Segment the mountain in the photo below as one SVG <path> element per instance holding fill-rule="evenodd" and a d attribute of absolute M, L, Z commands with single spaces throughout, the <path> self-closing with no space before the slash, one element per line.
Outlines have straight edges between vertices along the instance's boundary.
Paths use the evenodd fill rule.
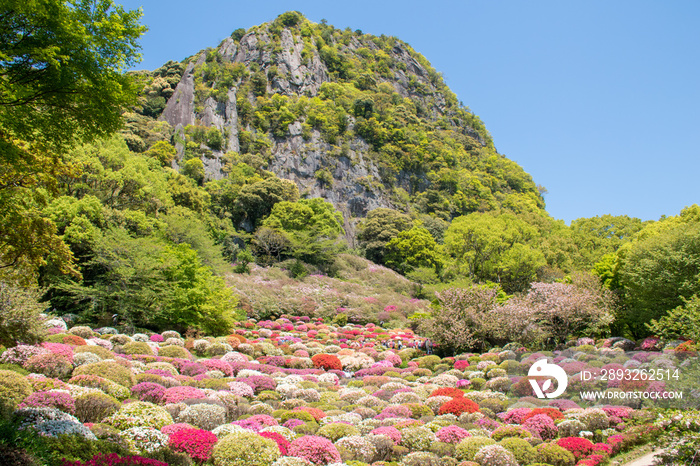
<path fill-rule="evenodd" d="M 174 144 L 178 152 L 171 165 L 177 169 L 191 159 L 201 159 L 206 180 L 226 179 L 232 167 L 241 163 L 295 182 L 303 198 L 324 197 L 343 213 L 349 238 L 358 220 L 377 207 L 387 207 L 417 215 L 427 215 L 448 221 L 461 215 L 507 208 L 516 212 L 544 210 L 544 202 L 539 189 L 519 165 L 497 153 L 492 140 L 482 121 L 460 102 L 428 60 L 399 39 L 313 23 L 297 12 L 286 12 L 273 21 L 244 30 L 240 28 L 214 48 L 205 49 L 180 63 L 170 62 L 152 72 L 137 73 L 143 87 L 138 104 L 127 116 L 126 139 L 131 150 L 144 151 L 161 138 Z M 252 231 L 252 223 L 236 225 Z"/>

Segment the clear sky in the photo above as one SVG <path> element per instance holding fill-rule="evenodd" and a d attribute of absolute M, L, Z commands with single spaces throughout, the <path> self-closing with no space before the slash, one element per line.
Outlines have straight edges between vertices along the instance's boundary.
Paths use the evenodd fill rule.
<path fill-rule="evenodd" d="M 136 68 L 153 70 L 169 60 L 181 60 L 207 47 L 214 47 L 238 27 L 246 28 L 272 20 L 284 11 L 298 10 L 314 23 L 324 19 L 335 27 L 396 36 L 424 55 L 443 76 L 458 98 L 485 122 L 499 152 L 519 163 L 548 193 L 545 197 L 549 214 L 563 221 L 606 214 L 634 216 L 646 220 L 678 214 L 682 208 L 700 201 L 700 1 L 592 0 L 577 1 L 469 0 L 435 0 L 430 2 L 409 0 L 296 1 L 182 0 L 121 0 L 126 9 L 144 7 L 142 22 L 150 28 L 142 40 L 143 61 Z"/>

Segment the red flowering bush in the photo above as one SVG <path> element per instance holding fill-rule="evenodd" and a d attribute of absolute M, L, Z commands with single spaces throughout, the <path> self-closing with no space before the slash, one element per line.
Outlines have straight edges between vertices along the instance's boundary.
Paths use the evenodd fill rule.
<path fill-rule="evenodd" d="M 464 392 L 458 389 L 450 387 L 443 387 L 435 390 L 429 395 L 430 397 L 437 396 L 448 396 L 454 398 L 460 398 L 464 396 Z"/>
<path fill-rule="evenodd" d="M 342 370 L 342 364 L 340 360 L 337 356 L 333 355 L 325 354 L 317 354 L 311 358 L 315 368 L 319 368 L 327 370 Z"/>
<path fill-rule="evenodd" d="M 297 411 L 303 411 L 307 412 L 312 415 L 314 419 L 318 422 L 318 421 L 323 418 L 327 416 L 326 415 L 324 411 L 320 409 L 308 406 L 299 406 L 301 407 L 296 407 L 292 410 Z"/>
<path fill-rule="evenodd" d="M 122 457 L 115 453 L 106 455 L 98 454 L 90 460 L 86 462 L 76 461 L 77 462 L 63 461 L 62 466 L 133 466 L 168 466 L 167 463 L 148 458 L 137 456 L 126 456 Z"/>
<path fill-rule="evenodd" d="M 290 445 L 290 442 L 286 439 L 280 434 L 275 432 L 260 432 L 259 435 L 268 439 L 270 439 L 276 442 L 279 449 L 281 455 L 286 456 Z"/>
<path fill-rule="evenodd" d="M 168 442 L 168 446 L 172 449 L 179 452 L 185 453 L 195 460 L 203 463 L 210 458 L 213 447 L 218 440 L 217 436 L 207 430 L 199 429 L 184 429 L 176 432 L 171 435 Z"/>
<path fill-rule="evenodd" d="M 471 400 L 467 398 L 453 398 L 452 400 L 447 402 L 440 406 L 438 414 L 454 414 L 455 416 L 459 416 L 464 413 L 473 413 L 479 411 L 479 407 L 476 403 Z"/>
<path fill-rule="evenodd" d="M 565 437 L 557 440 L 556 444 L 571 452 L 574 456 L 576 460 L 580 460 L 592 452 L 594 445 L 592 442 L 587 439 L 579 437 Z"/>
<path fill-rule="evenodd" d="M 520 422 L 521 424 L 533 417 L 537 415 L 543 414 L 548 416 L 554 421 L 559 420 L 564 418 L 563 414 L 558 409 L 554 408 L 544 407 L 546 408 L 536 408 L 522 418 Z"/>
<path fill-rule="evenodd" d="M 456 360 L 454 363 L 454 368 L 457 370 L 463 371 L 465 369 L 470 366 L 469 362 L 466 360 Z"/>
<path fill-rule="evenodd" d="M 288 455 L 292 456 L 304 458 L 317 465 L 323 465 L 337 462 L 341 462 L 341 457 L 337 449 L 330 440 L 319 436 L 304 436 L 294 440 L 289 446 Z"/>

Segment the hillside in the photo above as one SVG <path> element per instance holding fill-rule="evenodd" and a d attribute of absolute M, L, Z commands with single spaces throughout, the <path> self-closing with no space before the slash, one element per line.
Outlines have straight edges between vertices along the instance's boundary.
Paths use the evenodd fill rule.
<path fill-rule="evenodd" d="M 143 92 L 133 114 L 127 116 L 131 133 L 127 141 L 133 150 L 145 150 L 157 139 L 146 129 L 158 126 L 151 118 L 170 125 L 162 135 L 170 138 L 178 150 L 172 164 L 175 169 L 192 159 L 201 159 L 207 180 L 225 179 L 228 175 L 227 163 L 244 163 L 296 182 L 302 197 L 324 197 L 343 213 L 349 240 L 353 235 L 355 219 L 378 207 L 389 207 L 408 212 L 430 214 L 445 220 L 476 211 L 490 211 L 508 205 L 519 210 L 540 210 L 545 205 L 537 187 L 521 167 L 497 153 L 490 136 L 480 119 L 461 104 L 426 58 L 398 39 L 312 23 L 296 12 L 287 12 L 271 22 L 235 32 L 216 47 L 204 50 L 180 63 L 169 63 L 151 73 L 142 73 Z M 254 225 L 241 223 L 249 232 Z"/>

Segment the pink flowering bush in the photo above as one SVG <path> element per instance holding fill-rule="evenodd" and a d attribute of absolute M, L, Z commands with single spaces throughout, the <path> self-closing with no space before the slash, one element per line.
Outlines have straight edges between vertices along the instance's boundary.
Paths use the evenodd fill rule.
<path fill-rule="evenodd" d="M 197 399 L 206 398 L 205 392 L 197 388 L 188 386 L 177 386 L 175 387 L 171 387 L 166 389 L 163 395 L 162 400 L 163 403 L 177 403 L 187 399 Z"/>
<path fill-rule="evenodd" d="M 71 414 L 75 414 L 75 402 L 69 393 L 57 391 L 44 391 L 33 393 L 24 399 L 18 406 L 20 408 L 34 408 L 45 407 L 58 409 L 61 411 Z"/>
<path fill-rule="evenodd" d="M 393 441 L 396 446 L 401 442 L 402 437 L 401 432 L 397 428 L 390 426 L 385 427 L 380 427 L 373 430 L 370 432 L 374 435 L 383 435 L 389 438 Z"/>
<path fill-rule="evenodd" d="M 181 452 L 185 453 L 193 459 L 201 463 L 205 462 L 210 458 L 213 447 L 218 440 L 217 436 L 207 430 L 199 429 L 182 429 L 169 436 L 168 446 L 175 451 Z"/>
<path fill-rule="evenodd" d="M 529 431 L 534 435 L 543 439 L 543 440 L 547 440 L 555 438 L 557 434 L 557 428 L 551 417 L 545 414 L 538 414 L 532 417 L 531 417 L 524 422 L 523 427 Z"/>
<path fill-rule="evenodd" d="M 454 444 L 458 443 L 464 438 L 472 436 L 467 430 L 457 426 L 453 425 L 448 425 L 440 428 L 436 433 L 436 437 L 442 442 Z"/>
<path fill-rule="evenodd" d="M 319 436 L 304 436 L 296 439 L 290 444 L 288 454 L 291 456 L 300 457 L 305 459 L 316 465 L 324 465 L 341 461 L 340 455 L 337 449 L 330 440 Z"/>
<path fill-rule="evenodd" d="M 4 351 L 0 357 L 0 363 L 23 365 L 32 357 L 44 353 L 49 353 L 49 351 L 43 347 L 30 345 L 18 345 Z"/>
<path fill-rule="evenodd" d="M 131 388 L 131 393 L 141 401 L 145 401 L 158 404 L 164 399 L 166 388 L 159 384 L 150 382 L 142 382 Z"/>
<path fill-rule="evenodd" d="M 29 358 L 24 365 L 24 369 L 34 372 L 45 375 L 46 377 L 64 379 L 70 376 L 73 369 L 72 363 L 64 357 L 50 353 L 41 353 Z"/>
<path fill-rule="evenodd" d="M 45 342 L 40 345 L 49 351 L 53 354 L 63 357 L 70 362 L 72 362 L 74 354 L 72 347 L 68 345 L 60 343 L 55 343 Z"/>

